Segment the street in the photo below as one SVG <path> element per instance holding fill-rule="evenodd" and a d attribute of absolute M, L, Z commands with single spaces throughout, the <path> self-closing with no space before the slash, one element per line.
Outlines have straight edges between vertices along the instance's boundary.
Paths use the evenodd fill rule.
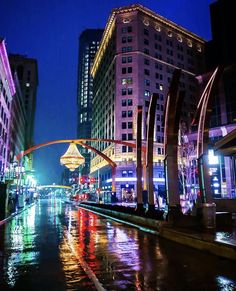
<path fill-rule="evenodd" d="M 119 223 L 82 209 L 78 209 L 60 200 L 61 199 L 42 199 L 30 208 L 0 227 L 0 290 L 57 290 L 183 290 L 236 290 L 236 281 L 235 262 L 223 259 L 159 238 L 156 236 Z"/>

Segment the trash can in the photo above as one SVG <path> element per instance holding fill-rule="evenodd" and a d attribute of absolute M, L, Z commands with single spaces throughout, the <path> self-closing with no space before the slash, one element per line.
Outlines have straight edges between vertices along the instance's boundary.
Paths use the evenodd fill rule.
<path fill-rule="evenodd" d="M 214 203 L 203 203 L 202 208 L 202 223 L 204 228 L 209 229 L 214 229 L 216 226 L 216 204 Z"/>

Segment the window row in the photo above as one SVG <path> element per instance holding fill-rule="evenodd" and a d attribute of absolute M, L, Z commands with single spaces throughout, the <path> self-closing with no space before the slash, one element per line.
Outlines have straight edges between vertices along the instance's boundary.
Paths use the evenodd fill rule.
<path fill-rule="evenodd" d="M 122 89 L 122 93 L 123 97 L 125 95 L 132 95 L 133 91 L 132 88 L 126 88 L 128 89 L 124 88 Z"/>
<path fill-rule="evenodd" d="M 122 27 L 122 33 L 128 33 L 132 32 L 132 26 L 126 26 Z"/>
<path fill-rule="evenodd" d="M 129 152 L 133 152 L 133 148 L 132 147 L 122 146 L 122 153 Z"/>
<path fill-rule="evenodd" d="M 123 27 L 122 28 L 122 34 L 127 33 L 131 33 L 132 31 L 132 26 L 125 26 Z M 158 41 L 162 42 L 162 37 L 160 34 L 156 33 L 154 33 L 154 39 Z M 166 45 L 173 47 L 173 42 L 171 39 L 167 39 L 166 40 Z M 144 28 L 143 32 L 145 36 L 149 36 L 150 34 L 149 30 L 146 28 Z M 177 35 L 177 38 L 178 42 L 182 43 L 183 41 L 183 39 L 181 35 Z M 193 45 L 192 41 L 188 39 L 187 42 L 188 47 L 192 48 L 193 46 Z M 167 36 L 170 38 L 174 35 L 173 34 L 171 31 L 167 31 Z M 199 52 L 203 51 L 202 50 L 200 43 L 199 45 L 198 43 L 196 47 Z M 161 27 L 158 25 L 156 25 L 155 28 L 159 33 L 161 31 Z M 178 49 L 182 50 L 182 46 L 179 44 L 177 44 L 177 49 Z M 149 21 L 144 20 L 146 22 L 144 23 L 147 27 L 149 24 Z M 147 24 L 148 22 L 148 25 Z"/>
<path fill-rule="evenodd" d="M 125 134 L 127 133 L 123 134 L 122 135 L 122 140 L 133 140 L 133 134 L 131 133 Z"/>
<path fill-rule="evenodd" d="M 131 170 L 125 171 L 127 170 L 123 170 L 122 173 L 122 177 L 133 177 L 133 171 Z"/>
<path fill-rule="evenodd" d="M 122 118 L 131 117 L 133 117 L 133 111 L 131 110 L 127 110 L 129 111 L 122 111 Z"/>
<path fill-rule="evenodd" d="M 132 56 L 128 56 L 126 57 L 122 57 L 122 63 L 131 63 L 132 61 Z"/>
<path fill-rule="evenodd" d="M 131 73 L 132 73 L 132 67 L 123 67 L 122 70 L 122 74 Z"/>
<path fill-rule="evenodd" d="M 122 47 L 122 53 L 129 52 L 133 51 L 132 50 L 132 46 L 127 46 L 129 47 Z"/>
<path fill-rule="evenodd" d="M 132 77 L 127 77 L 129 78 L 122 78 L 122 85 L 132 84 L 133 82 L 132 81 Z"/>
<path fill-rule="evenodd" d="M 163 67 L 162 64 L 155 62 L 155 68 L 161 70 L 162 70 Z M 146 65 L 150 65 L 150 60 L 146 58 L 144 58 L 144 64 Z"/>
<path fill-rule="evenodd" d="M 133 105 L 133 101 L 134 100 L 130 99 L 125 100 L 127 99 L 122 99 L 122 103 L 121 101 L 122 105 L 122 107 L 127 106 L 132 106 Z"/>
<path fill-rule="evenodd" d="M 122 129 L 128 129 L 126 128 L 131 129 L 133 128 L 133 122 L 122 122 Z"/>
<path fill-rule="evenodd" d="M 122 37 L 122 43 L 128 43 L 132 42 L 132 36 L 126 36 L 128 37 L 124 36 L 126 37 Z"/>

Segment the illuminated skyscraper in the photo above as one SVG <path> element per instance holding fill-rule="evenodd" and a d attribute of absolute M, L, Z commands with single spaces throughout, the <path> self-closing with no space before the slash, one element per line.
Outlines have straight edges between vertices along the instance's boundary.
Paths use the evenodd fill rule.
<path fill-rule="evenodd" d="M 143 105 L 142 139 L 145 144 L 146 138 L 147 111 L 152 93 L 158 93 L 158 99 L 155 123 L 154 144 L 154 183 L 156 188 L 160 188 L 164 184 L 163 161 L 163 117 L 165 100 L 174 69 L 181 68 L 182 72 L 180 86 L 186 93 L 182 112 L 182 120 L 186 121 L 192 117 L 195 109 L 198 93 L 195 76 L 201 73 L 204 69 L 204 50 L 205 40 L 167 19 L 140 5 L 132 5 L 113 10 L 108 20 L 98 53 L 96 55 L 92 69 L 92 73 L 94 80 L 94 92 L 92 126 L 92 136 L 96 138 L 107 138 L 135 142 L 136 136 L 136 111 L 137 105 Z M 132 191 L 135 187 L 136 174 L 135 169 L 135 153 L 131 147 L 106 142 L 93 145 L 117 163 L 116 186 L 117 196 L 120 201 L 123 191 Z M 99 167 L 100 171 L 103 192 L 111 190 L 111 168 L 98 156 L 93 154 L 91 162 L 91 172 L 95 173 Z"/>
<path fill-rule="evenodd" d="M 95 55 L 99 47 L 100 41 L 102 37 L 103 31 L 102 29 L 85 29 L 81 34 L 79 38 L 79 45 L 78 68 L 78 91 L 77 93 L 78 109 L 77 138 L 91 138 L 91 127 L 92 111 L 93 89 L 93 81 L 92 77 L 90 73 L 93 63 Z M 90 162 L 90 154 L 86 149 L 82 148 L 81 152 L 85 158 L 85 165 L 82 169 L 82 174 L 87 175 L 89 174 Z"/>
<path fill-rule="evenodd" d="M 7 53 L 4 39 L 0 38 L 0 166 L 1 176 L 3 176 L 5 172 L 5 168 L 9 166 L 10 158 L 10 129 L 11 111 L 12 101 L 16 92 L 14 83 L 10 68 L 9 61 Z"/>
<path fill-rule="evenodd" d="M 35 144 L 33 139 L 34 135 L 34 127 L 36 106 L 36 102 L 38 82 L 38 73 L 37 60 L 30 58 L 26 56 L 15 54 L 9 55 L 12 72 L 16 72 L 18 79 L 21 91 L 23 98 L 23 104 L 26 117 L 25 126 L 26 124 L 25 133 L 25 141 L 24 150 L 29 148 Z M 27 156 L 29 160 L 28 165 L 30 171 L 32 168 L 32 153 Z"/>
<path fill-rule="evenodd" d="M 26 113 L 24 105 L 24 98 L 19 82 L 16 70 L 15 72 L 12 72 L 16 90 L 16 93 L 14 97 L 12 102 L 11 113 L 10 134 L 10 162 L 13 162 L 16 158 L 16 157 L 20 152 L 25 150 L 26 125 Z"/>

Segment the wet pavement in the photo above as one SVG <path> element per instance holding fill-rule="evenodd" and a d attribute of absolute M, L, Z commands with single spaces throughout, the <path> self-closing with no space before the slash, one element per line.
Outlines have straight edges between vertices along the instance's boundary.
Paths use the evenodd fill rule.
<path fill-rule="evenodd" d="M 236 281 L 235 262 L 189 248 L 164 239 L 160 239 L 156 236 L 105 218 L 83 209 L 79 209 L 55 199 L 45 199 L 18 215 L 4 225 L 0 226 L 0 290 L 48 290 L 52 291 L 67 290 L 196 290 L 236 290 Z"/>

